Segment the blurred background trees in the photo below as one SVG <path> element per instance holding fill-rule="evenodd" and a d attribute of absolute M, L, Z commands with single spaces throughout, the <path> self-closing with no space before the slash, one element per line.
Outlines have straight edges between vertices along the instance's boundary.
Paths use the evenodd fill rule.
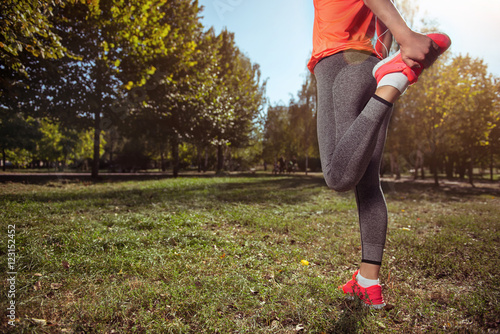
<path fill-rule="evenodd" d="M 200 19 L 201 8 L 196 0 L 105 0 L 97 1 L 63 0 L 53 1 L 9 1 L 0 4 L 0 73 L 0 142 L 3 169 L 9 164 L 21 168 L 77 169 L 91 172 L 95 178 L 101 169 L 113 172 L 151 170 L 170 172 L 176 176 L 182 169 L 226 171 L 250 169 L 262 164 L 270 171 L 282 159 L 293 163 L 292 171 L 321 171 L 316 136 L 316 87 L 314 75 L 306 73 L 302 87 L 287 103 L 269 105 L 265 97 L 266 81 L 261 76 L 259 66 L 241 52 L 233 34 L 225 29 L 218 34 L 202 26 Z M 500 81 L 491 75 L 482 60 L 467 56 L 446 54 L 412 86 L 396 105 L 390 127 L 382 172 L 398 177 L 405 172 L 421 179 L 431 174 L 437 184 L 440 177 L 467 179 L 472 184 L 479 170 L 492 177 L 500 161 Z M 414 11 L 407 1 L 398 4 L 413 22 Z"/>

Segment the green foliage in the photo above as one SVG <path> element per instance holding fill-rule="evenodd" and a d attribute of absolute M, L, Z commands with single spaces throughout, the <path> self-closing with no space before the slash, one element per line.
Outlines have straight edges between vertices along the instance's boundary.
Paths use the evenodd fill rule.
<path fill-rule="evenodd" d="M 51 121 L 46 119 L 41 119 L 40 126 L 41 138 L 37 142 L 37 148 L 34 152 L 34 158 L 48 162 L 60 162 L 65 166 L 86 159 L 92 158 L 93 154 L 93 146 L 94 142 L 91 129 L 78 132 L 73 130 L 68 131 L 61 128 L 60 124 Z M 101 137 L 99 154 L 102 156 L 106 141 Z"/>
<path fill-rule="evenodd" d="M 436 180 L 440 161 L 445 161 L 452 176 L 454 169 L 461 170 L 461 177 L 467 168 L 472 183 L 472 167 L 489 159 L 490 133 L 498 125 L 499 111 L 498 104 L 499 96 L 498 85 L 492 75 L 488 74 L 487 69 L 482 61 L 468 56 L 457 56 L 452 58 L 443 57 L 423 73 L 416 85 L 409 88 L 407 93 L 398 101 L 391 125 L 388 140 L 388 150 L 397 154 L 403 154 L 413 168 L 418 161 L 415 157 L 422 153 L 429 161 Z M 496 154 L 500 153 L 497 149 Z"/>
<path fill-rule="evenodd" d="M 40 0 L 4 0 L 0 6 L 0 61 L 6 66 L 20 72 L 27 74 L 21 56 L 24 51 L 36 57 L 47 58 L 61 58 L 66 55 L 71 55 L 61 42 L 61 37 L 54 31 L 52 22 L 50 20 L 58 10 L 68 4 L 72 4 L 80 2 L 86 6 L 92 14 L 98 12 L 98 0 L 82 1 L 84 0 L 58 0 L 54 1 Z"/>
<path fill-rule="evenodd" d="M 264 123 L 263 156 L 264 160 L 270 162 L 275 162 L 281 155 L 286 159 L 298 158 L 305 161 L 304 167 L 307 173 L 309 158 L 319 158 L 319 151 L 316 130 L 317 126 L 316 105 L 316 82 L 314 76 L 308 73 L 303 85 L 301 89 L 298 93 L 298 102 L 292 99 L 288 106 L 273 106 L 269 107 Z"/>
<path fill-rule="evenodd" d="M 19 112 L 12 115 L 5 113 L 1 113 L 2 117 L 0 119 L 0 148 L 5 149 L 30 149 L 34 148 L 36 140 L 40 138 L 39 122 L 32 118 L 25 119 Z"/>

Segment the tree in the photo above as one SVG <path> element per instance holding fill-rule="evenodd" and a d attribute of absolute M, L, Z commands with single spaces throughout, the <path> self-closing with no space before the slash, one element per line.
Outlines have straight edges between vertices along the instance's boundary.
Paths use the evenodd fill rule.
<path fill-rule="evenodd" d="M 78 4 L 66 5 L 51 21 L 57 34 L 62 37 L 62 43 L 67 50 L 78 57 L 60 59 L 56 61 L 39 62 L 31 70 L 38 73 L 33 81 L 33 87 L 45 110 L 39 110 L 61 121 L 67 127 L 94 128 L 94 155 L 92 169 L 92 176 L 97 178 L 99 167 L 99 152 L 101 132 L 111 126 L 123 122 L 129 111 L 139 108 L 144 99 L 136 97 L 134 88 L 145 86 L 151 80 L 168 78 L 167 71 L 156 77 L 156 68 L 150 63 L 159 56 L 175 58 L 184 50 L 192 50 L 194 44 L 182 33 L 187 19 L 184 9 L 188 9 L 187 15 L 200 11 L 196 1 L 179 0 L 166 2 L 159 0 L 109 0 L 100 2 L 98 10 L 92 12 L 85 6 Z M 197 22 L 198 18 L 196 15 L 191 21 Z"/>
<path fill-rule="evenodd" d="M 407 160 L 414 165 L 415 171 L 423 167 L 422 158 L 427 156 L 435 184 L 439 185 L 438 174 L 443 165 L 448 177 L 452 177 L 456 168 L 463 179 L 467 170 L 469 182 L 473 185 L 473 169 L 475 165 L 489 156 L 490 135 L 498 119 L 498 110 L 495 106 L 498 100 L 498 86 L 481 60 L 473 59 L 468 56 L 457 56 L 453 58 L 442 57 L 430 68 L 423 72 L 417 85 L 410 87 L 398 102 L 391 125 L 388 147 L 393 151 L 406 152 Z"/>
<path fill-rule="evenodd" d="M 168 142 L 172 151 L 174 176 L 177 176 L 179 168 L 179 153 L 178 149 L 181 142 L 192 137 L 195 122 L 200 111 L 200 107 L 208 89 L 212 86 L 213 82 L 210 78 L 212 74 L 210 70 L 213 62 L 213 52 L 210 46 L 211 42 L 209 34 L 203 34 L 198 15 L 200 10 L 196 3 L 192 5 L 185 1 L 180 1 L 177 8 L 169 8 L 173 11 L 165 16 L 173 18 L 170 24 L 176 36 L 182 36 L 183 43 L 175 43 L 175 52 L 155 55 L 149 62 L 150 66 L 155 68 L 155 74 L 143 85 L 138 85 L 130 90 L 129 96 L 136 97 L 136 104 L 127 120 L 129 124 L 135 124 L 136 129 L 153 137 L 158 145 L 158 150 L 163 160 L 164 152 Z M 164 165 L 162 160 L 162 169 Z"/>
<path fill-rule="evenodd" d="M 275 106 L 269 106 L 268 108 L 264 126 L 263 159 L 266 161 L 272 161 L 276 163 L 279 156 L 287 150 L 287 144 L 289 141 L 289 136 L 291 132 L 288 131 L 289 127 L 289 118 L 288 107 L 279 105 Z"/>
<path fill-rule="evenodd" d="M 40 130 L 41 136 L 36 142 L 36 148 L 31 149 L 35 158 L 46 162 L 49 168 L 53 163 L 58 167 L 63 168 L 72 163 L 79 163 L 88 158 L 92 158 L 93 146 L 94 142 L 91 130 L 82 131 L 78 131 L 61 127 L 60 124 L 49 119 L 40 119 Z M 101 155 L 104 151 L 104 145 L 107 143 L 101 138 L 99 150 Z"/>
<path fill-rule="evenodd" d="M 309 165 L 309 159 L 310 155 L 314 155 L 319 156 L 319 149 L 317 143 L 317 120 L 316 107 L 317 103 L 316 98 L 316 82 L 315 77 L 308 72 L 304 83 L 301 90 L 298 94 L 299 100 L 297 104 L 292 101 L 290 105 L 290 110 L 291 122 L 290 126 L 294 134 L 291 139 L 296 141 L 296 148 L 298 154 L 305 157 L 305 172 L 307 176 Z"/>
<path fill-rule="evenodd" d="M 27 74 L 20 54 L 26 52 L 36 57 L 47 58 L 61 58 L 64 56 L 72 56 L 70 52 L 62 45 L 60 36 L 54 31 L 53 26 L 50 20 L 57 11 L 69 3 L 74 4 L 79 0 L 55 0 L 51 1 L 45 0 L 4 0 L 0 5 L 0 59 L 2 64 L 8 68 Z M 94 0 L 81 1 L 90 11 L 94 11 L 98 10 L 98 1 Z"/>
<path fill-rule="evenodd" d="M 249 135 L 252 131 L 261 108 L 264 102 L 265 82 L 261 83 L 259 65 L 252 65 L 248 57 L 242 55 L 235 43 L 233 34 L 224 29 L 219 36 L 220 46 L 218 51 L 219 63 L 217 78 L 217 87 L 210 110 L 209 118 L 213 121 L 211 140 L 217 147 L 217 171 L 221 172 L 224 167 L 224 147 L 243 147 L 248 145 Z"/>
<path fill-rule="evenodd" d="M 26 119 L 19 113 L 11 114 L 13 113 L 6 113 L 4 109 L 1 113 L 2 117 L 0 117 L 0 145 L 2 152 L 2 167 L 5 172 L 7 156 L 6 152 L 10 150 L 20 149 L 31 150 L 35 149 L 36 141 L 40 139 L 41 135 L 38 122 L 31 118 Z"/>
<path fill-rule="evenodd" d="M 450 118 L 447 124 L 449 134 L 457 148 L 456 151 L 458 156 L 467 167 L 469 181 L 473 186 L 473 168 L 480 160 L 486 157 L 488 152 L 485 148 L 490 145 L 489 140 L 490 134 L 496 125 L 498 117 L 498 111 L 495 107 L 495 102 L 498 98 L 498 89 L 492 76 L 488 75 L 487 68 L 483 61 L 466 56 L 456 56 L 444 74 L 448 79 L 448 83 L 453 88 L 446 97 L 449 102 L 449 110 Z"/>
<path fill-rule="evenodd" d="M 319 158 L 319 149 L 317 141 L 316 88 L 315 76 L 307 72 L 303 85 L 298 93 L 298 100 L 292 98 L 287 106 L 275 106 L 269 107 L 264 124 L 263 154 L 264 160 L 276 162 L 277 156 L 285 155 L 287 159 L 303 159 L 306 174 L 308 173 L 310 156 Z"/>

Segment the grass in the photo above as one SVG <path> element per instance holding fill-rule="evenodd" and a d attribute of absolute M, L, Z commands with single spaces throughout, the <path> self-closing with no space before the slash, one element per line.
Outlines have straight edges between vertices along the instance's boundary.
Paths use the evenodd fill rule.
<path fill-rule="evenodd" d="M 331 192 L 319 176 L 297 176 L 275 177 L 259 175 L 235 177 L 186 178 L 124 182 L 51 182 L 37 185 L 10 183 L 0 185 L 3 233 L 7 236 L 7 225 L 15 225 L 16 258 L 16 327 L 9 326 L 4 316 L 0 330 L 15 333 L 376 333 L 479 333 L 498 330 L 500 325 L 500 201 L 498 191 L 476 191 L 470 188 L 440 188 L 414 183 L 385 183 L 389 212 L 389 228 L 381 280 L 389 309 L 376 311 L 365 308 L 359 302 L 345 300 L 336 287 L 348 280 L 359 264 L 360 250 L 356 203 L 352 194 Z M 1 238 L 2 268 L 7 268 L 7 238 Z M 9 290 L 4 269 L 2 280 L 3 295 Z M 8 299 L 2 298 L 0 307 L 6 310 Z"/>

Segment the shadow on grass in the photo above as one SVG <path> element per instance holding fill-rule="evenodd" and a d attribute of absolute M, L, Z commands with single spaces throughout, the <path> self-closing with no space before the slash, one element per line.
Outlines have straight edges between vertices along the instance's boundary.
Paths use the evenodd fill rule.
<path fill-rule="evenodd" d="M 170 173 L 161 172 L 141 173 L 100 173 L 97 178 L 92 178 L 89 173 L 73 173 L 57 172 L 55 173 L 0 173 L 0 183 L 16 183 L 42 185 L 57 183 L 66 184 L 80 183 L 93 184 L 139 181 L 162 180 L 186 178 L 201 178 L 201 179 L 217 177 L 229 177 L 233 178 L 250 177 L 257 177 L 261 178 L 270 177 L 274 177 L 277 175 L 269 174 L 263 174 L 247 173 L 243 172 L 217 175 L 213 172 L 200 173 L 198 172 L 186 172 L 180 173 L 178 178 L 176 178 Z"/>
<path fill-rule="evenodd" d="M 181 203 L 231 203 L 254 204 L 265 203 L 288 204 L 295 204 L 307 200 L 310 196 L 318 193 L 325 187 L 323 179 L 318 177 L 290 176 L 280 178 L 262 177 L 261 176 L 253 178 L 248 176 L 243 179 L 239 176 L 231 176 L 229 183 L 220 179 L 212 178 L 215 182 L 208 181 L 204 178 L 183 184 L 186 179 L 179 178 L 168 180 L 162 180 L 157 183 L 150 183 L 142 187 L 136 187 L 134 183 L 128 187 L 114 187 L 111 183 L 109 188 L 95 188 L 91 184 L 82 191 L 76 191 L 69 188 L 49 192 L 41 191 L 37 193 L 11 194 L 0 195 L 0 201 L 23 202 L 27 201 L 48 203 L 55 203 L 76 202 L 84 199 L 88 205 L 99 207 L 106 203 L 116 205 L 123 205 L 129 207 L 142 207 L 156 203 L 166 203 L 170 204 Z M 50 183 L 47 187 L 58 187 Z"/>
<path fill-rule="evenodd" d="M 366 318 L 369 314 L 369 310 L 364 306 L 357 300 L 348 300 L 343 298 L 342 303 L 336 308 L 340 309 L 340 315 L 335 321 L 331 323 L 326 332 L 326 333 L 330 334 L 343 333 L 347 334 L 354 333 L 358 333 L 364 327 L 364 323 Z"/>
<path fill-rule="evenodd" d="M 141 181 L 156 180 L 173 179 L 172 174 L 162 173 L 102 173 L 96 178 L 92 178 L 89 173 L 2 173 L 0 176 L 0 183 L 17 183 L 43 185 L 58 182 L 63 184 L 80 183 L 94 184 L 99 183 L 108 183 L 132 181 Z M 188 175 L 182 175 L 182 177 L 193 177 L 204 178 L 214 176 L 209 174 L 190 174 Z"/>
<path fill-rule="evenodd" d="M 326 184 L 321 176 L 311 176 L 297 175 L 278 177 L 270 175 L 254 175 L 243 174 L 227 176 L 223 179 L 215 177 L 188 177 L 160 179 L 156 176 L 121 176 L 111 181 L 103 181 L 98 184 L 109 184 L 110 187 L 95 188 L 93 183 L 83 183 L 87 187 L 82 191 L 75 191 L 70 188 L 66 188 L 59 191 L 17 194 L 6 194 L 0 195 L 1 201 L 23 202 L 27 201 L 61 203 L 83 200 L 87 201 L 89 205 L 99 207 L 106 202 L 113 205 L 123 205 L 129 207 L 142 207 L 156 203 L 172 204 L 189 202 L 194 203 L 231 203 L 254 204 L 266 203 L 285 204 L 295 204 L 306 201 L 311 197 L 326 189 Z M 486 195 L 500 196 L 500 189 L 496 185 L 470 187 L 459 184 L 447 185 L 436 187 L 430 183 L 408 181 L 404 182 L 384 181 L 382 187 L 388 196 L 392 196 L 391 201 L 410 196 L 427 196 L 442 201 L 453 201 L 466 199 L 471 196 Z M 159 183 L 150 183 L 142 187 L 136 187 L 134 183 L 128 187 L 113 187 L 119 181 L 137 181 L 137 184 L 157 179 Z M 55 183 L 44 183 L 48 187 L 62 187 L 67 182 L 59 180 Z M 344 193 L 336 193 L 340 196 L 351 196 L 351 191 Z M 29 183 L 37 183 L 38 176 L 32 176 L 35 180 Z M 82 183 L 76 178 L 74 182 Z M 213 182 L 205 180 L 217 180 Z"/>
<path fill-rule="evenodd" d="M 461 198 L 480 195 L 487 195 L 500 196 L 500 184 L 497 182 L 484 181 L 480 183 L 478 181 L 473 188 L 468 182 L 454 182 L 442 180 L 440 186 L 436 186 L 430 181 L 415 180 L 391 181 L 382 182 L 382 186 L 384 193 L 389 194 L 416 195 L 421 194 L 436 195 L 441 196 L 445 199 L 454 200 Z"/>

